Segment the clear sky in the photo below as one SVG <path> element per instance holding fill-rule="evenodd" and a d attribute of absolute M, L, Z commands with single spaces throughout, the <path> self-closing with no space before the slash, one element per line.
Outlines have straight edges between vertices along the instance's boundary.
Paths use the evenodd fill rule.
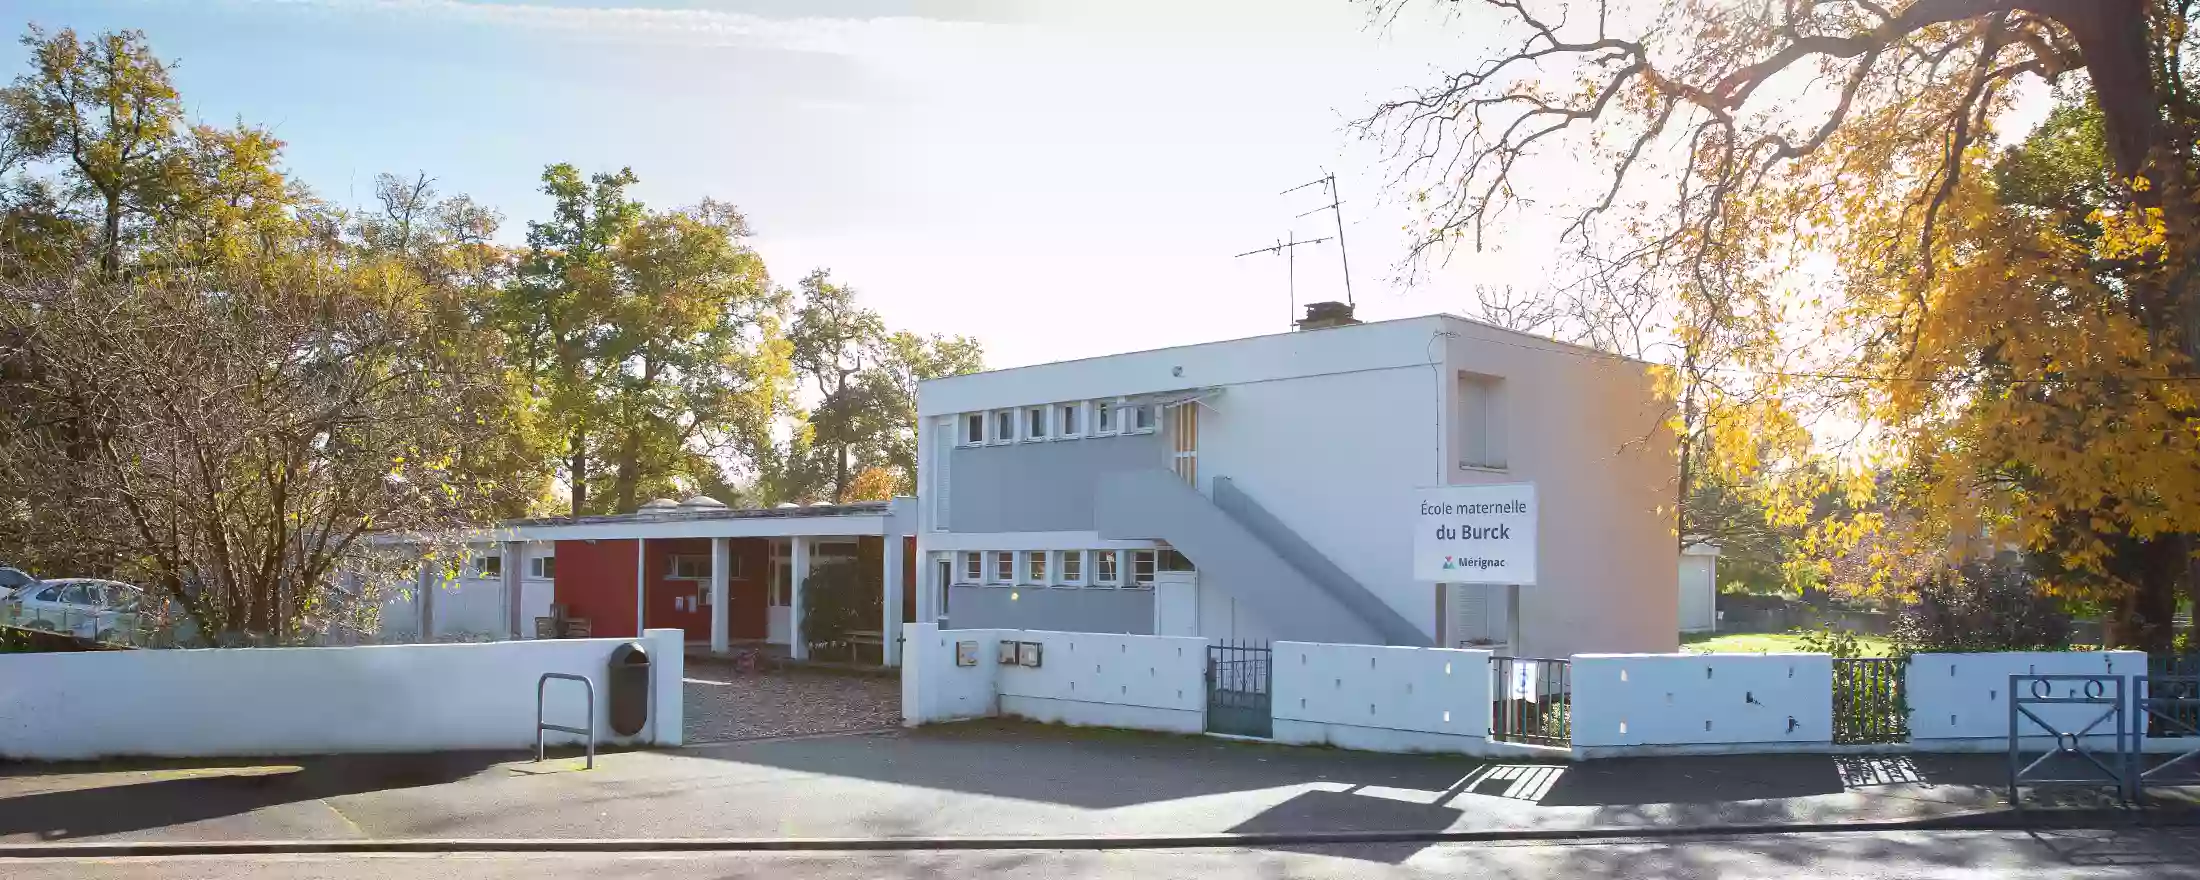
<path fill-rule="evenodd" d="M 1343 130 L 1377 98 L 1476 56 L 1475 21 L 1408 22 L 1389 30 L 1368 27 L 1368 7 L 1345 0 L 201 0 L 11 0 L 12 25 L 145 30 L 199 120 L 263 123 L 287 141 L 289 168 L 326 197 L 357 205 L 377 172 L 428 173 L 444 192 L 465 192 L 504 211 L 511 241 L 548 208 L 534 187 L 543 164 L 568 160 L 589 171 L 633 166 L 645 201 L 668 208 L 711 196 L 739 204 L 759 233 L 755 243 L 783 284 L 826 266 L 900 328 L 975 335 L 987 345 L 990 364 L 1000 367 L 1285 330 L 1288 313 L 1283 260 L 1232 256 L 1288 235 L 1333 235 L 1329 213 L 1293 218 L 1325 203 L 1315 188 L 1284 198 L 1278 192 L 1332 170 L 1341 175 L 1354 287 L 1365 319 L 1470 309 L 1474 282 L 1532 284 L 1548 270 L 1549 246 L 1461 257 L 1433 279 L 1408 287 L 1394 281 L 1407 237 L 1375 149 Z M 1337 253 L 1328 246 L 1299 252 L 1298 300 L 1342 298 Z M 21 46 L 0 47 L 9 77 L 23 68 Z"/>

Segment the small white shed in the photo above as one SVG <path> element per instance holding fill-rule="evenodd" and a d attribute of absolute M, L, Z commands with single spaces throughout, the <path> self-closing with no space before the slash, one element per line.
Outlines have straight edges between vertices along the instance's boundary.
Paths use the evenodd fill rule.
<path fill-rule="evenodd" d="M 1679 553 L 1678 587 L 1679 591 L 1678 618 L 1680 632 L 1689 633 L 1715 631 L 1717 623 L 1716 596 L 1718 591 L 1717 562 L 1721 549 L 1714 544 L 1699 541 L 1686 544 Z"/>

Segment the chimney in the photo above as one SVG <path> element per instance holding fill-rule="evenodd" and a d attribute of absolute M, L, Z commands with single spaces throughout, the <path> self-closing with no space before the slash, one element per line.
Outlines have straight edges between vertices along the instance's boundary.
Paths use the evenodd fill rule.
<path fill-rule="evenodd" d="M 1299 330 L 1313 330 L 1345 326 L 1360 323 L 1354 316 L 1355 306 L 1344 303 L 1329 301 L 1309 303 L 1305 308 L 1305 318 L 1296 323 Z"/>

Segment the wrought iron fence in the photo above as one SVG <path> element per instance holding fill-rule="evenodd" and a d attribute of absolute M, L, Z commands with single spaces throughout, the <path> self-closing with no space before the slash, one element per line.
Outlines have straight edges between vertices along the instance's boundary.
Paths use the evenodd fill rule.
<path fill-rule="evenodd" d="M 1899 743 L 1909 739 L 1907 694 L 1905 684 L 1907 660 L 1895 658 L 1859 658 L 1833 660 L 1833 730 L 1835 743 L 1856 744 Z"/>
<path fill-rule="evenodd" d="M 1493 707 L 1490 739 L 1501 741 L 1560 746 L 1570 745 L 1570 661 L 1564 659 L 1491 657 Z"/>

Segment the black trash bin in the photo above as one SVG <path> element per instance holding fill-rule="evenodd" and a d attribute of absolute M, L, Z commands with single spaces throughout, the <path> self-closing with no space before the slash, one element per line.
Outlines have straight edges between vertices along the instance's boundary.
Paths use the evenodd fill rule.
<path fill-rule="evenodd" d="M 608 701 L 610 728 L 618 736 L 632 736 L 641 732 L 648 720 L 652 662 L 643 643 L 632 642 L 616 647 L 610 657 L 607 677 L 609 690 Z"/>

